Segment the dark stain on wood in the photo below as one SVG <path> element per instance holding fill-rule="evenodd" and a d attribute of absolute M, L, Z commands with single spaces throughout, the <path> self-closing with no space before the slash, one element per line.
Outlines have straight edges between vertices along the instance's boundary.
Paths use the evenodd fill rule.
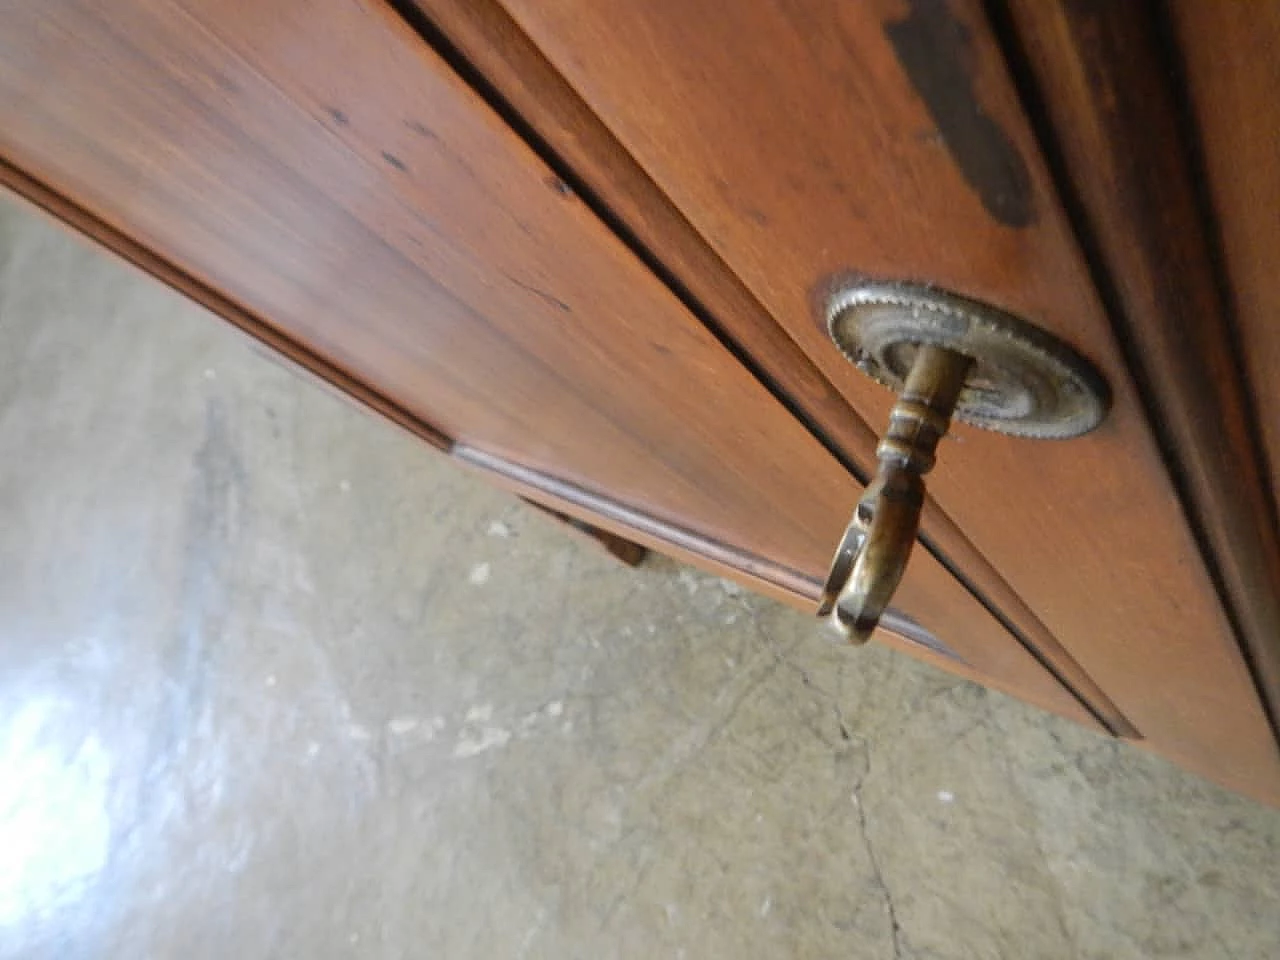
<path fill-rule="evenodd" d="M 570 197 L 574 196 L 574 190 L 567 182 L 558 176 L 553 176 L 547 177 L 545 181 L 552 190 L 564 197 Z"/>
<path fill-rule="evenodd" d="M 944 0 L 910 0 L 907 18 L 885 24 L 885 32 L 897 58 L 918 96 L 924 103 L 950 153 L 967 183 L 976 191 L 985 209 L 1000 223 L 1013 227 L 1027 227 L 1035 221 L 1030 178 L 1025 163 L 1007 134 L 982 107 L 977 98 L 971 72 L 970 39 L 965 26 L 952 17 Z"/>
<path fill-rule="evenodd" d="M 395 155 L 385 151 L 381 153 L 384 160 L 390 165 L 401 172 L 407 172 L 407 168 L 403 162 Z"/>
<path fill-rule="evenodd" d="M 428 127 L 419 121 L 413 120 L 405 120 L 404 124 L 406 128 L 413 132 L 430 140 L 437 141 L 439 140 L 438 136 Z"/>
<path fill-rule="evenodd" d="M 331 119 L 340 126 L 345 126 L 349 124 L 349 117 L 341 110 L 335 107 L 327 107 L 326 112 Z"/>
<path fill-rule="evenodd" d="M 230 77 L 220 72 L 213 73 L 213 81 L 218 88 L 225 93 L 234 96 L 241 94 L 241 87 Z"/>

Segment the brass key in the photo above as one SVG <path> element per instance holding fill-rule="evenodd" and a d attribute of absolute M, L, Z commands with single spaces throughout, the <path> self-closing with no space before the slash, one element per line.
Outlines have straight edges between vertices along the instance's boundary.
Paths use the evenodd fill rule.
<path fill-rule="evenodd" d="M 859 369 L 899 392 L 886 433 L 877 448 L 877 472 L 856 507 L 833 560 L 818 612 L 854 644 L 866 643 L 886 610 L 903 576 L 917 533 L 925 495 L 924 475 L 934 467 L 935 453 L 953 418 L 1018 436 L 1061 439 L 1081 435 L 1099 425 L 1108 408 L 1109 394 L 1104 380 L 1085 359 L 1039 328 L 990 306 L 921 285 L 865 282 L 839 289 L 828 306 L 827 325 L 833 340 Z"/>

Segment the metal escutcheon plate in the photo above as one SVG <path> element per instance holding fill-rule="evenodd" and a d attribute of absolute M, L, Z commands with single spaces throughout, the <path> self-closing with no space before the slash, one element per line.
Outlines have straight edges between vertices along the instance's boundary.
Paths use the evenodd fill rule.
<path fill-rule="evenodd" d="M 955 411 L 957 420 L 1015 436 L 1054 439 L 1070 438 L 1093 430 L 1104 418 L 1111 400 L 1105 381 L 1088 361 L 1051 335 L 1029 323 L 994 307 L 925 285 L 866 281 L 843 286 L 829 299 L 826 318 L 829 334 L 848 359 L 870 376 L 899 392 L 920 344 L 934 344 L 971 357 L 975 362 Z"/>

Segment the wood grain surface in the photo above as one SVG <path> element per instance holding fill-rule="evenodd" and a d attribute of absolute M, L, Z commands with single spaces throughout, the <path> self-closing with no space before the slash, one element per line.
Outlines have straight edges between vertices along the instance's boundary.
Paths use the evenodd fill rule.
<path fill-rule="evenodd" d="M 839 465 L 506 126 L 384 5 L 368 2 L 59 2 L 0 8 L 0 155 L 35 180 L 288 339 L 458 443 L 700 541 L 760 559 L 805 583 L 819 578 L 859 490 Z M 925 556 L 902 589 L 903 608 L 993 680 L 1038 702 L 1090 723 L 1082 707 L 939 566 Z"/>
<path fill-rule="evenodd" d="M 1238 365 L 1230 370 L 1210 369 L 1219 387 L 1245 392 L 1254 403 L 1266 461 L 1264 477 L 1249 457 L 1207 447 L 1203 455 L 1210 466 L 1265 485 L 1271 496 L 1239 493 L 1226 483 L 1219 493 L 1222 509 L 1246 512 L 1255 520 L 1256 532 L 1234 526 L 1221 537 L 1224 569 L 1255 560 L 1259 532 L 1273 545 L 1276 535 L 1275 501 L 1280 494 L 1280 362 L 1280 269 L 1280 101 L 1280 2 L 1205 4 L 1175 0 L 1171 6 L 1178 41 L 1177 48 L 1189 94 L 1203 171 L 1217 229 L 1209 241 L 1220 244 L 1227 291 L 1226 302 L 1211 315 L 1216 322 L 1209 335 L 1239 348 Z M 1259 677 L 1271 700 L 1273 722 L 1280 718 L 1280 615 L 1274 557 L 1268 554 L 1273 574 L 1268 590 L 1261 584 L 1242 582 L 1237 588 Z M 1234 424 L 1205 418 L 1207 430 L 1234 437 L 1238 429 Z"/>
<path fill-rule="evenodd" d="M 833 277 L 847 272 L 936 283 L 1021 314 L 1061 336 L 1097 363 L 1112 387 L 1116 404 L 1107 422 L 1091 436 L 1059 445 L 1004 438 L 961 426 L 943 449 L 929 486 L 938 503 L 1155 748 L 1191 768 L 1256 796 L 1280 797 L 1280 752 L 1144 412 L 1140 398 L 1028 125 L 992 33 L 977 2 L 774 0 L 729 5 L 698 0 L 503 0 L 507 10 L 649 175 L 868 423 L 882 422 L 891 398 L 847 365 L 815 322 L 814 300 Z"/>
<path fill-rule="evenodd" d="M 875 472 L 877 433 L 854 410 L 636 162 L 496 0 L 410 0 L 409 21 L 437 44 L 445 44 L 471 69 L 475 82 L 513 114 L 566 170 L 595 209 L 601 210 L 658 264 L 665 278 L 695 303 L 704 319 L 718 330 L 824 442 L 865 479 Z M 922 520 L 922 537 L 992 610 L 1119 735 L 1136 736 L 1134 728 L 1039 619 L 933 499 L 927 497 Z"/>

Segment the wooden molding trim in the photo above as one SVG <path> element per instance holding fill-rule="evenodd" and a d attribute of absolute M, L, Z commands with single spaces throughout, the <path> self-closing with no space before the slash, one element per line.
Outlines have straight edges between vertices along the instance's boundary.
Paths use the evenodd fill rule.
<path fill-rule="evenodd" d="M 718 572 L 728 569 L 749 580 L 750 587 L 796 607 L 813 612 L 820 594 L 820 584 L 801 573 L 660 520 L 602 495 L 461 442 L 454 445 L 451 451 L 454 458 L 466 465 L 480 470 L 521 496 L 551 509 L 574 517 L 630 540 Z"/>
<path fill-rule="evenodd" d="M 589 524 L 710 573 L 735 580 L 747 588 L 810 614 L 815 611 L 821 584 L 787 568 L 639 512 L 606 497 L 460 442 L 452 449 L 453 458 L 525 500 L 558 513 L 579 518 Z M 931 648 L 919 635 L 922 627 L 891 610 L 875 633 L 876 641 L 945 671 L 1018 697 L 1020 692 L 975 669 L 958 656 L 948 656 Z M 1117 732 L 1075 691 L 1071 691 L 1109 733 Z"/>
<path fill-rule="evenodd" d="M 1263 454 L 1232 317 L 1197 187 L 1199 148 L 1183 120 L 1185 97 L 1177 85 L 1163 41 L 1169 34 L 1152 4 L 1081 0 L 1006 0 L 989 5 L 1029 102 L 1028 115 L 1046 120 L 1038 131 L 1091 266 L 1187 514 L 1274 729 L 1280 733 L 1280 543 Z"/>
<path fill-rule="evenodd" d="M 437 449 L 449 451 L 452 441 L 436 428 L 404 410 L 307 347 L 284 335 L 267 323 L 160 257 L 0 157 L 0 184 L 42 212 L 88 238 L 101 248 L 149 274 L 227 321 L 262 348 L 261 354 L 273 362 L 281 362 L 344 399 L 351 400 L 399 425 Z"/>

